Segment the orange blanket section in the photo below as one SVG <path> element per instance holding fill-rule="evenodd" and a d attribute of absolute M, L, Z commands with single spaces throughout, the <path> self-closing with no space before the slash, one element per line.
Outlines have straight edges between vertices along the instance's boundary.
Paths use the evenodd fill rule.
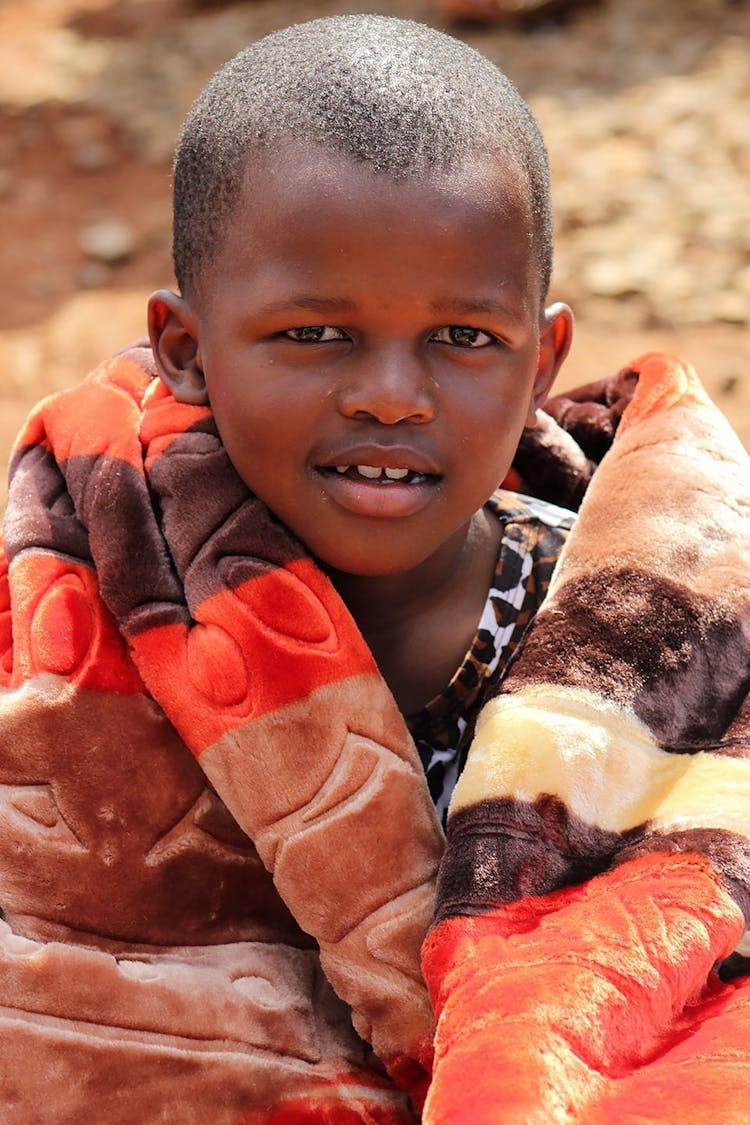
<path fill-rule="evenodd" d="M 735 948 L 744 928 L 743 917 L 705 856 L 652 854 L 634 859 L 581 886 L 495 908 L 484 915 L 451 917 L 432 930 L 423 947 L 423 968 L 438 1019 L 434 1076 L 424 1111 L 424 1125 L 539 1125 L 559 1122 L 656 1124 L 690 1120 L 691 1125 L 746 1124 L 750 1109 L 750 980 L 723 986 L 713 966 Z"/>
<path fill-rule="evenodd" d="M 395 1107 L 391 1098 L 386 1100 L 376 1078 L 363 1085 L 362 1074 L 342 1073 L 330 1082 L 330 1094 L 324 1087 L 306 1096 L 285 1100 L 267 1110 L 254 1111 L 240 1120 L 237 1125 L 414 1125 L 416 1118 L 406 1104 Z"/>
<path fill-rule="evenodd" d="M 114 621 L 102 602 L 94 570 L 71 559 L 60 558 L 51 553 L 30 551 L 22 553 L 14 562 L 10 574 L 6 555 L 0 549 L 0 686 L 15 688 L 42 672 L 69 677 L 81 689 L 122 694 L 136 694 L 145 690 Z M 12 625 L 10 588 L 11 578 L 13 591 Z"/>
<path fill-rule="evenodd" d="M 195 608 L 195 622 L 159 626 L 135 634 L 129 639 L 136 664 L 143 669 L 150 688 L 173 721 L 178 714 L 191 728 L 190 745 L 198 754 L 245 720 L 254 719 L 307 696 L 318 687 L 375 671 L 377 667 L 342 602 L 331 596 L 328 582 L 310 559 L 300 559 L 252 578 L 234 589 L 224 589 Z M 253 668 L 284 668 L 284 675 L 253 676 Z"/>
<path fill-rule="evenodd" d="M 628 366 L 639 375 L 634 397 L 623 413 L 618 432 L 623 433 L 634 425 L 660 413 L 664 413 L 680 403 L 689 403 L 711 406 L 711 402 L 693 366 L 676 357 L 660 353 L 647 353 Z"/>
<path fill-rule="evenodd" d="M 41 400 L 32 411 L 16 439 L 14 450 L 35 444 L 51 452 L 59 463 L 76 456 L 103 456 L 115 457 L 140 470 L 142 463 L 142 450 L 139 431 L 143 397 L 151 381 L 152 375 L 129 356 L 121 354 L 101 366 L 86 380 L 83 395 L 80 384 L 66 391 Z M 78 409 L 71 409 L 71 402 L 75 403 Z"/>

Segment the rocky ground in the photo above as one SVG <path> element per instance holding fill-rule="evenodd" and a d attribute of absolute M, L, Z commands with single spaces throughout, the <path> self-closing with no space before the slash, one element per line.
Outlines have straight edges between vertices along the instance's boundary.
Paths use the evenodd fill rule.
<path fill-rule="evenodd" d="M 725 0 L 603 0 L 583 7 L 567 20 L 524 29 L 451 28 L 501 63 L 532 104 L 549 143 L 557 224 L 557 263 L 552 296 L 570 301 L 577 313 L 579 334 L 564 380 L 568 385 L 610 370 L 647 347 L 679 349 L 693 359 L 746 441 L 750 442 L 750 344 L 750 3 Z M 76 379 L 87 366 L 142 332 L 144 297 L 152 288 L 172 282 L 169 255 L 169 166 L 174 137 L 187 105 L 214 69 L 247 41 L 288 22 L 334 12 L 375 10 L 444 24 L 428 0 L 251 0 L 230 4 L 195 0 L 3 0 L 0 16 L 0 455 L 6 457 L 12 435 L 29 404 L 42 393 Z"/>

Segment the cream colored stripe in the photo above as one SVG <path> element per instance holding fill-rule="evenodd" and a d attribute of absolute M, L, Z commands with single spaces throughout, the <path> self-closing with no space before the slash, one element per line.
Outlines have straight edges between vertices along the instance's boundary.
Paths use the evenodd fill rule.
<path fill-rule="evenodd" d="M 465 769 L 454 792 L 451 813 L 484 800 L 502 798 L 532 802 L 543 794 L 557 796 L 576 817 L 593 826 L 618 833 L 650 821 L 650 828 L 668 831 L 699 827 L 726 829 L 750 837 L 750 762 L 712 753 L 676 754 L 659 749 L 646 727 L 631 713 L 586 690 L 541 684 L 493 700 L 483 709 Z"/>

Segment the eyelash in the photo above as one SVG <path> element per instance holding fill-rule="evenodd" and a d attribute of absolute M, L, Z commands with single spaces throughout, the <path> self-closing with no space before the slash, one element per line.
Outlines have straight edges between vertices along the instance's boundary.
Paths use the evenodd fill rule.
<path fill-rule="evenodd" d="M 294 328 L 284 331 L 281 335 L 299 343 L 307 344 L 316 343 L 326 343 L 347 338 L 345 333 L 341 330 L 330 326 L 316 325 L 311 325 Z M 295 336 L 294 333 L 304 333 L 307 332 L 313 333 L 318 332 L 334 332 L 338 334 L 326 340 L 322 339 L 307 339 Z"/>
<path fill-rule="evenodd" d="M 449 346 L 461 348 L 465 350 L 478 350 L 482 348 L 487 347 L 498 342 L 497 338 L 490 333 L 470 326 L 456 325 L 448 325 L 438 329 L 431 338 L 437 342 L 448 344 Z M 457 343 L 455 339 L 439 340 L 437 338 L 439 334 L 444 332 L 449 335 L 453 333 L 462 332 L 475 333 L 476 335 L 486 337 L 486 342 L 479 344 L 465 344 Z"/>
<path fill-rule="evenodd" d="M 447 325 L 440 328 L 430 336 L 430 340 L 464 350 L 479 350 L 497 343 L 497 338 L 490 333 L 473 327 L 460 325 Z M 346 333 L 335 327 L 323 325 L 309 325 L 283 331 L 282 336 L 299 343 L 310 344 L 328 343 L 338 340 L 347 339 Z M 474 333 L 479 336 L 486 337 L 486 342 L 479 344 L 465 344 L 459 343 L 454 339 L 438 339 L 441 333 L 451 334 L 457 332 Z M 319 332 L 323 334 L 331 332 L 338 334 L 326 339 L 320 338 L 316 339 L 295 336 L 294 333 Z"/>

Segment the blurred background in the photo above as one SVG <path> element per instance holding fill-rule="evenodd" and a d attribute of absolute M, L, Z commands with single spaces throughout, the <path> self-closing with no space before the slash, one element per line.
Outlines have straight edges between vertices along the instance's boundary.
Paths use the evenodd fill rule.
<path fill-rule="evenodd" d="M 425 20 L 463 37 L 496 60 L 511 76 L 536 113 L 549 146 L 553 177 L 557 255 L 552 297 L 569 301 L 577 314 L 577 337 L 562 386 L 609 374 L 647 348 L 677 350 L 696 363 L 714 397 L 750 443 L 750 0 L 592 0 L 523 24 L 457 25 L 428 0 L 236 0 L 0 0 L 0 455 L 4 460 L 28 406 L 42 395 L 74 381 L 96 362 L 143 332 L 145 296 L 154 288 L 172 284 L 170 253 L 170 161 L 176 133 L 188 104 L 218 65 L 249 41 L 287 23 L 338 12 L 375 11 Z"/>

